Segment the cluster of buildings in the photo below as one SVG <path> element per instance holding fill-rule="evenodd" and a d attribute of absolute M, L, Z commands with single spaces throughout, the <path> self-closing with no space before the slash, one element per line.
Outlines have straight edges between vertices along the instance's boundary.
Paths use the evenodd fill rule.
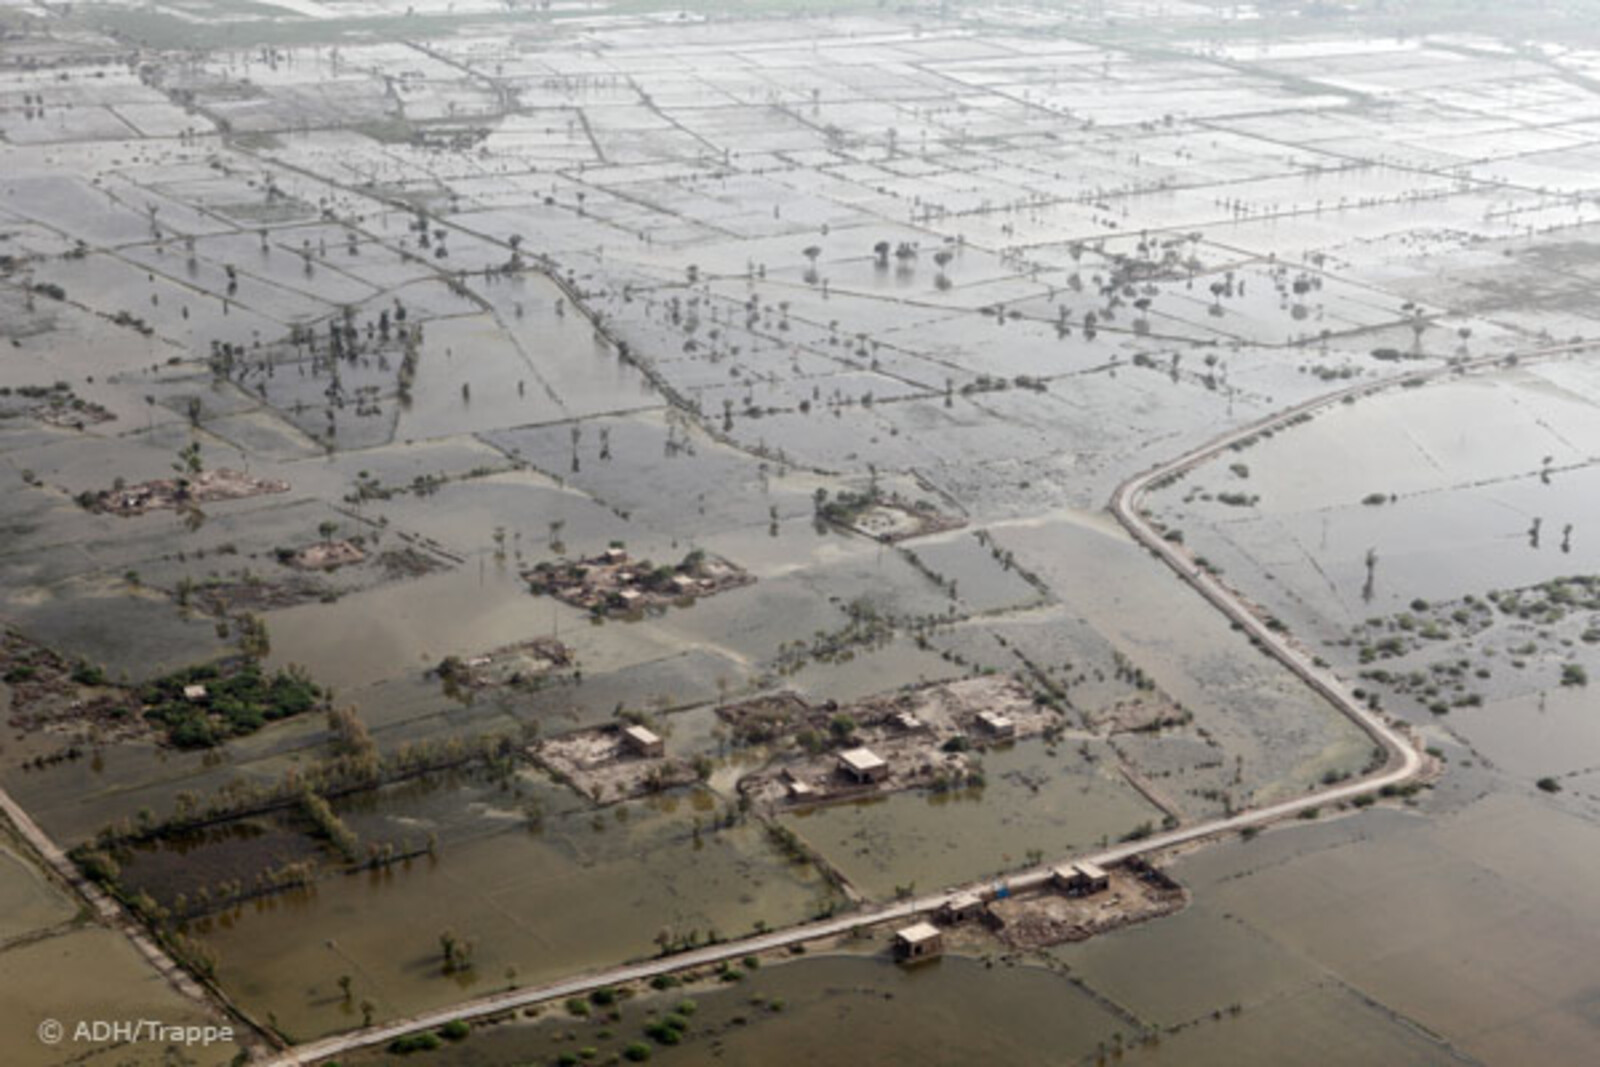
<path fill-rule="evenodd" d="M 1109 890 L 1110 876 L 1105 869 L 1089 861 L 1078 861 L 1053 868 L 1048 885 L 1067 896 L 1080 897 L 1095 895 Z M 892 948 L 896 958 L 906 963 L 933 958 L 943 954 L 943 928 L 925 919 L 895 931 Z M 968 891 L 956 894 L 945 900 L 937 912 L 939 923 L 950 926 L 985 917 L 989 900 L 976 892 Z M 996 889 L 997 896 L 1009 895 L 1005 886 Z"/>
<path fill-rule="evenodd" d="M 743 571 L 725 561 L 708 558 L 702 552 L 691 552 L 678 564 L 657 565 L 648 560 L 633 561 L 625 549 L 613 546 L 600 555 L 571 562 L 542 562 L 522 575 L 536 594 L 549 594 L 571 605 L 599 613 L 610 611 L 626 612 L 655 605 L 665 605 L 681 599 L 707 596 L 753 580 Z"/>

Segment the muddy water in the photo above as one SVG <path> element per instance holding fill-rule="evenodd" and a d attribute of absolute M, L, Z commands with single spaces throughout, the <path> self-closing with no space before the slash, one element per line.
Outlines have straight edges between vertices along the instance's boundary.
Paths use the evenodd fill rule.
<path fill-rule="evenodd" d="M 67 1042 L 55 1048 L 35 1039 L 36 1028 L 49 1017 L 62 1022 L 70 1039 L 81 1020 L 154 1018 L 173 1025 L 207 1022 L 199 1012 L 154 972 L 121 933 L 74 921 L 81 904 L 15 851 L 8 841 L 0 850 L 0 979 L 7 992 L 0 1000 L 0 1056 L 9 1067 L 42 1067 L 67 1062 L 62 1050 L 70 1050 L 72 1061 L 93 1064 L 150 1064 L 166 1062 L 165 1050 L 160 1043 L 137 1046 L 101 1041 Z M 193 1063 L 207 1065 L 228 1063 L 236 1050 L 231 1044 L 218 1044 L 207 1050 L 194 1049 Z"/>
<path fill-rule="evenodd" d="M 1426 818 L 1385 810 L 1324 825 L 1298 826 L 1200 853 L 1173 869 L 1196 893 L 1196 906 L 1169 925 L 1173 940 L 1156 940 L 1153 926 L 1061 952 L 1078 974 L 1134 1010 L 1170 1023 L 1241 1003 L 1244 1017 L 1273 1015 L 1301 991 L 1341 983 L 1398 1021 L 1439 1035 L 1461 1053 L 1494 1063 L 1523 1062 L 1530 1041 L 1539 1044 L 1548 1063 L 1587 1063 L 1595 1028 L 1583 1009 L 1595 993 L 1592 969 L 1595 847 L 1600 830 L 1529 791 L 1522 796 L 1500 792 Z M 1359 1049 L 1360 1031 L 1342 1033 L 1337 1044 Z M 1342 1026 L 1332 1015 L 1318 1029 Z"/>
<path fill-rule="evenodd" d="M 644 1035 L 648 1022 L 692 1000 L 689 1031 L 682 1046 L 654 1048 L 651 1062 L 792 1065 L 836 1062 L 965 1066 L 974 1063 L 1033 1065 L 1114 1062 L 1182 1065 L 1311 1063 L 1355 1067 L 1378 1063 L 1415 1065 L 1465 1063 L 1409 1026 L 1303 964 L 1296 986 L 1280 987 L 1262 1011 L 1254 1005 L 1235 1014 L 1219 999 L 1220 1014 L 1148 1037 L 1147 1023 L 1078 972 L 954 956 L 907 970 L 887 961 L 880 944 L 864 943 L 843 954 L 766 965 L 731 986 L 702 985 L 622 1001 L 615 1017 L 572 1018 L 560 1005 L 545 1006 L 535 1020 L 475 1028 L 467 1042 L 447 1046 L 429 1059 L 449 1067 L 495 1067 L 555 1061 L 562 1054 L 592 1049 L 600 1062 Z M 1160 979 L 1169 962 L 1145 956 L 1139 966 L 1146 979 Z M 1192 970 L 1184 960 L 1185 974 L 1196 989 L 1205 989 L 1203 963 Z M 354 1064 L 386 1062 L 380 1050 L 347 1058 Z M 1111 951 L 1126 933 L 1105 938 Z M 1153 935 L 1167 927 L 1168 920 L 1149 928 Z"/>
<path fill-rule="evenodd" d="M 454 832 L 442 842 L 437 859 L 421 858 L 385 871 L 324 879 L 313 894 L 295 894 L 244 907 L 195 929 L 220 954 L 220 978 L 253 1013 L 272 1016 L 299 1039 L 348 1027 L 360 1021 L 335 985 L 340 974 L 352 975 L 356 999 L 371 999 L 380 1018 L 410 1013 L 521 982 L 549 979 L 595 966 L 654 954 L 657 934 L 719 931 L 724 937 L 750 931 L 758 920 L 777 926 L 807 918 L 829 897 L 815 873 L 777 857 L 754 825 L 694 837 L 695 822 L 708 823 L 716 807 L 709 795 L 691 794 L 546 819 L 541 831 L 527 829 L 513 801 L 480 814 L 506 828 L 483 836 Z M 474 944 L 470 970 L 443 974 L 439 935 L 448 929 Z M 410 819 L 417 836 L 429 832 L 431 820 L 422 812 Z"/>
<path fill-rule="evenodd" d="M 478 1028 L 466 1042 L 438 1054 L 443 1064 L 493 1065 L 538 1062 L 592 1046 L 603 1057 L 638 1037 L 653 1014 L 672 1010 L 686 995 L 697 1003 L 685 1045 L 654 1050 L 660 1063 L 822 1063 L 856 1055 L 870 1062 L 1053 1064 L 1097 1061 L 1184 1065 L 1515 1063 L 1534 1041 L 1550 1063 L 1586 1063 L 1594 1029 L 1583 1008 L 1591 996 L 1591 932 L 1581 919 L 1593 886 L 1593 827 L 1529 801 L 1497 796 L 1434 819 L 1392 809 L 1278 831 L 1194 853 L 1170 868 L 1195 894 L 1194 904 L 1177 915 L 1045 952 L 1032 966 L 997 965 L 954 956 L 906 972 L 885 962 L 881 943 L 863 942 L 846 955 L 767 965 L 727 989 L 710 985 L 622 1002 L 617 1019 L 575 1020 L 559 1006 L 545 1007 L 534 1022 Z M 1529 879 L 1532 855 L 1560 857 Z M 1508 914 L 1503 893 L 1537 906 Z M 1475 908 L 1502 917 L 1494 924 L 1470 922 Z M 381 1062 L 375 1051 L 355 1062 Z"/>
<path fill-rule="evenodd" d="M 1079 614 L 1195 717 L 1192 726 L 1221 743 L 1236 773 L 1230 787 L 1237 803 L 1248 797 L 1259 803 L 1315 787 L 1323 773 L 1357 770 L 1367 762 L 1372 746 L 1358 728 L 1330 705 L 1311 694 L 1293 676 L 1231 629 L 1229 623 L 1164 569 L 1152 566 L 1147 556 L 1105 517 L 1065 515 L 1060 518 L 1005 526 L 995 530 L 996 542 L 1015 551 L 1019 563 L 1041 574 Z"/>
<path fill-rule="evenodd" d="M 53 1067 L 66 1061 L 62 1051 L 69 1050 L 75 1061 L 96 1064 L 162 1064 L 171 1062 L 162 1043 L 137 1044 L 90 1042 L 47 1047 L 33 1037 L 42 1019 L 56 1018 L 66 1026 L 69 1038 L 80 1021 L 154 1019 L 168 1025 L 202 1025 L 211 1021 L 167 985 L 121 934 L 93 926 L 0 952 L 0 978 L 8 992 L 0 1003 L 0 1027 L 5 1031 L 5 1063 L 19 1067 Z M 230 1044 L 214 1044 L 208 1048 L 194 1047 L 186 1050 L 190 1062 L 208 1067 L 230 1063 L 238 1049 Z"/>
<path fill-rule="evenodd" d="M 1600 563 L 1600 493 L 1592 457 L 1600 447 L 1600 380 L 1587 363 L 1560 361 L 1504 373 L 1389 393 L 1323 413 L 1314 420 L 1197 469 L 1152 500 L 1153 513 L 1186 532 L 1189 546 L 1231 571 L 1267 570 L 1272 580 L 1259 583 L 1258 595 L 1291 620 L 1313 614 L 1345 622 L 1402 609 L 1414 598 L 1438 600 L 1537 583 L 1560 575 L 1593 572 Z M 1190 498 L 1197 493 L 1243 492 L 1260 497 L 1255 507 L 1241 508 Z M 1377 558 L 1370 601 L 1363 594 L 1369 548 Z M 1371 506 L 1362 502 L 1373 493 L 1396 498 Z M 1227 468 L 1239 462 L 1249 469 L 1244 479 Z M 1537 544 L 1530 531 L 1536 518 L 1542 525 Z M 1563 533 L 1570 524 L 1573 536 L 1563 551 Z"/>
<path fill-rule="evenodd" d="M 10 938 L 29 931 L 63 921 L 73 916 L 74 910 L 68 900 L 55 890 L 41 873 L 18 857 L 9 849 L 0 848 L 0 938 Z"/>
<path fill-rule="evenodd" d="M 1453 714 L 1449 728 L 1459 736 L 1469 739 L 1474 750 L 1497 768 L 1524 781 L 1534 781 L 1547 775 L 1587 775 L 1600 765 L 1600 722 L 1596 721 L 1594 697 L 1579 687 L 1560 687 L 1486 703 L 1483 707 L 1462 709 Z"/>
<path fill-rule="evenodd" d="M 849 1060 L 857 1063 L 959 1065 L 989 1062 L 1021 1065 L 1070 1063 L 1088 1055 L 1120 1029 L 1123 1021 L 1061 976 L 1036 968 L 989 967 L 975 960 L 953 957 L 907 971 L 878 956 L 839 955 L 763 967 L 732 986 L 705 986 L 642 996 L 619 1005 L 620 1019 L 573 1019 L 558 1005 L 545 1008 L 535 1022 L 477 1030 L 464 1044 L 448 1047 L 429 1059 L 447 1067 L 553 1062 L 562 1053 L 593 1047 L 600 1062 L 635 1040 L 647 1040 L 642 1032 L 652 1015 L 671 1011 L 690 999 L 694 1009 L 687 1041 L 677 1048 L 656 1047 L 652 1062 L 793 1065 Z M 386 1062 L 380 1051 L 348 1058 L 353 1064 Z"/>
<path fill-rule="evenodd" d="M 516 575 L 486 568 L 480 577 L 476 563 L 465 572 L 449 572 L 365 592 L 331 605 L 312 604 L 270 613 L 266 618 L 272 638 L 272 663 L 304 665 L 318 680 L 342 690 L 354 689 L 399 674 L 413 674 L 437 663 L 447 654 L 495 648 L 508 642 L 508 635 L 547 635 L 564 612 L 567 630 L 583 625 L 577 615 L 547 599 L 535 599 Z"/>
<path fill-rule="evenodd" d="M 1321 826 L 1301 826 L 1199 853 L 1176 868 L 1196 892 L 1196 905 L 1164 926 L 1168 937 L 1135 931 L 1058 953 L 1094 986 L 1171 1026 L 1197 1021 L 1167 1042 L 1193 1062 L 1214 1062 L 1223 1044 L 1251 1049 L 1264 1032 L 1281 1031 L 1338 985 L 1377 1005 L 1394 1023 L 1440 1039 L 1406 1061 L 1434 1062 L 1453 1053 L 1487 1063 L 1524 1063 L 1533 1047 L 1547 1063 L 1589 1063 L 1595 1038 L 1593 950 L 1594 764 L 1593 700 L 1582 687 L 1558 688 L 1553 671 L 1518 671 L 1496 659 L 1487 703 L 1426 723 L 1428 740 L 1449 753 L 1445 779 L 1409 814 L 1385 811 Z M 1183 526 L 1188 546 L 1225 566 L 1229 580 L 1305 634 L 1341 636 L 1352 620 L 1403 609 L 1414 596 L 1437 601 L 1596 571 L 1598 558 L 1583 532 L 1594 525 L 1595 371 L 1587 361 L 1565 361 L 1362 400 L 1199 469 L 1158 497 L 1157 508 L 1169 524 Z M 1329 1046 L 1363 1053 L 1368 1030 L 1352 1027 L 1342 1009 L 1327 1005 L 1301 1023 L 1307 1036 L 1326 1032 Z M 1197 490 L 1260 493 L 1258 506 L 1244 510 L 1188 497 Z M 1420 659 L 1472 655 L 1474 643 L 1442 641 Z M 1545 626 L 1508 620 L 1516 640 L 1563 636 Z M 1378 552 L 1374 596 L 1361 597 L 1366 549 Z M 1570 639 L 1559 642 L 1562 660 L 1592 661 L 1588 647 Z M 1324 645 L 1323 654 L 1356 672 L 1352 650 Z M 1563 788 L 1553 797 L 1533 785 L 1548 774 Z M 1545 536 L 1536 544 L 1527 532 L 1534 517 L 1544 520 Z M 1374 492 L 1395 493 L 1393 502 L 1362 504 Z M 1561 529 L 1574 526 L 1571 548 L 1561 551 Z M 1204 968 L 1212 993 L 1192 978 Z M 1247 477 L 1227 468 L 1247 463 Z"/>
<path fill-rule="evenodd" d="M 1060 748 L 1051 756 L 1040 741 L 1028 741 L 981 755 L 985 787 L 938 794 L 904 792 L 874 801 L 828 807 L 785 818 L 785 822 L 815 847 L 867 895 L 880 899 L 892 898 L 897 888 L 912 885 L 921 893 L 1030 865 L 1030 849 L 1050 859 L 1110 841 L 1146 822 L 1158 825 L 1163 815 L 1105 765 L 1106 749 L 1094 746 L 1097 762 L 1087 763 L 1075 748 Z"/>

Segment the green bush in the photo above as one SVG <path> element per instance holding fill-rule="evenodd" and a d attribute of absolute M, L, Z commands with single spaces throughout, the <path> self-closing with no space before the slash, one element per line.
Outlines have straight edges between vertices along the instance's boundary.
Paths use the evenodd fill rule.
<path fill-rule="evenodd" d="M 431 1032 L 424 1032 L 400 1037 L 391 1042 L 388 1048 L 390 1052 L 401 1055 L 422 1051 L 430 1051 L 437 1050 L 442 1044 L 438 1036 Z"/>
<path fill-rule="evenodd" d="M 227 674 L 212 663 L 180 671 L 144 685 L 139 692 L 147 719 L 165 728 L 169 743 L 181 748 L 213 747 L 232 736 L 251 734 L 269 722 L 299 715 L 314 708 L 326 694 L 300 672 L 288 669 L 265 676 L 257 663 L 250 662 Z M 208 691 L 203 706 L 188 701 L 183 694 L 185 686 L 203 683 Z"/>
<path fill-rule="evenodd" d="M 81 660 L 74 668 L 72 674 L 73 681 L 81 685 L 96 686 L 104 685 L 107 681 L 103 671 L 99 666 Z"/>

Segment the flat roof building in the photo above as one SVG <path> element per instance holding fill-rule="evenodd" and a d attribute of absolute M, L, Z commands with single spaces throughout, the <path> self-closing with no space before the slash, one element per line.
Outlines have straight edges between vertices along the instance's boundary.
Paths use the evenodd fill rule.
<path fill-rule="evenodd" d="M 942 954 L 942 933 L 938 928 L 927 922 L 919 922 L 913 925 L 897 930 L 894 936 L 894 947 L 896 958 L 907 961 L 932 958 Z"/>
<path fill-rule="evenodd" d="M 197 684 L 185 685 L 183 691 L 183 696 L 186 701 L 193 703 L 197 703 L 204 702 L 208 697 L 208 689 L 203 685 Z"/>
<path fill-rule="evenodd" d="M 1073 895 L 1089 895 L 1106 890 L 1109 886 L 1109 876 L 1105 870 L 1097 865 L 1086 861 L 1080 861 L 1071 864 L 1057 867 L 1052 871 L 1052 879 L 1059 889 Z"/>
<path fill-rule="evenodd" d="M 649 758 L 664 756 L 664 742 L 661 737 L 644 726 L 632 725 L 625 728 L 622 732 L 624 746 L 637 755 Z"/>
<path fill-rule="evenodd" d="M 1014 721 L 1008 717 L 994 712 L 984 711 L 977 714 L 977 721 L 987 734 L 996 737 L 1015 737 L 1016 729 Z"/>
<path fill-rule="evenodd" d="M 890 767 L 883 759 L 864 746 L 843 751 L 839 755 L 839 769 L 861 785 L 881 781 L 888 777 Z"/>
<path fill-rule="evenodd" d="M 982 913 L 984 905 L 983 901 L 978 895 L 971 893 L 961 893 L 947 899 L 941 907 L 939 915 L 942 920 L 949 923 L 958 923 L 974 918 Z"/>

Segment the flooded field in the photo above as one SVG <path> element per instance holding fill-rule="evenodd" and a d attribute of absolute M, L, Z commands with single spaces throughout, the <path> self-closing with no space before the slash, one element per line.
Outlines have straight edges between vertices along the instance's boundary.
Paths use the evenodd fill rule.
<path fill-rule="evenodd" d="M 1136 830 L 1160 824 L 1164 814 L 1101 763 L 1106 753 L 1090 750 L 1093 763 L 1072 748 L 1047 754 L 1037 742 L 1021 742 L 1013 747 L 984 753 L 981 762 L 985 785 L 938 794 L 900 793 L 883 799 L 833 806 L 789 817 L 785 822 L 845 873 L 853 885 L 876 898 L 888 899 L 898 891 L 930 891 L 946 885 L 965 884 L 1037 863 L 1040 859 L 1082 852 Z"/>
<path fill-rule="evenodd" d="M 439 834 L 438 853 L 383 870 L 318 881 L 313 893 L 292 892 L 259 904 L 247 904 L 195 924 L 195 933 L 218 954 L 219 974 L 250 1011 L 277 1018 L 279 1027 L 301 1041 L 360 1023 L 359 1001 L 370 1002 L 375 1018 L 393 1018 L 512 985 L 540 982 L 608 963 L 656 955 L 659 937 L 727 937 L 748 932 L 758 922 L 778 927 L 829 908 L 833 892 L 809 869 L 795 866 L 769 848 L 758 827 L 710 828 L 716 809 L 707 797 L 692 795 L 589 813 L 551 815 L 530 831 L 523 808 L 476 803 L 472 822 L 433 832 L 427 815 L 402 803 L 385 816 L 416 835 Z M 470 946 L 470 966 L 446 970 L 439 939 L 447 932 Z M 354 1000 L 343 997 L 339 977 L 351 976 Z M 437 797 L 423 812 L 443 804 Z"/>
<path fill-rule="evenodd" d="M 597 1058 L 619 1053 L 639 1037 L 650 1021 L 691 1004 L 690 1025 L 680 1045 L 653 1046 L 652 1063 L 748 1062 L 802 1064 L 844 1054 L 893 1060 L 909 1054 L 929 1063 L 954 1065 L 982 1056 L 1001 1056 L 1013 1064 L 1075 1062 L 1110 1044 L 1123 1021 L 1063 977 L 1037 968 L 989 967 L 975 960 L 952 958 L 908 972 L 884 960 L 841 955 L 763 967 L 729 986 L 667 991 L 621 1002 L 615 1021 L 596 1008 L 593 1018 L 574 1018 L 557 1005 L 534 1020 L 486 1028 L 459 1045 L 442 1049 L 431 1058 L 442 1064 L 545 1062 L 592 1047 Z M 974 1011 L 990 1022 L 980 1033 L 969 1021 Z M 381 1059 L 367 1055 L 351 1062 L 376 1063 Z"/>
<path fill-rule="evenodd" d="M 1373 739 L 1130 538 L 1106 509 L 1115 487 L 1218 436 L 1345 388 L 1358 393 L 1209 456 L 1143 500 L 1170 544 L 1429 749 L 1432 778 L 1177 857 L 1190 908 L 1077 944 L 1019 954 L 964 939 L 939 963 L 906 972 L 855 941 L 699 984 L 693 1025 L 645 1049 L 665 1062 L 1452 1063 L 1582 1062 L 1595 1037 L 1587 867 L 1600 800 L 1589 675 L 1600 668 L 1600 357 L 1589 347 L 1600 234 L 1594 21 L 1547 5 L 1535 16 L 1430 3 L 1306 13 L 1229 3 L 661 5 L 649 0 L 541 3 L 109 2 L 0 11 L 0 708 L 0 785 L 172 958 L 215 988 L 179 996 L 120 933 L 95 923 L 19 849 L 0 851 L 0 982 L 9 1029 L 27 1034 L 61 996 L 183 1019 L 229 1009 L 259 1053 L 570 976 L 1002 876 L 1311 794 L 1379 767 Z M 666 988 L 581 1017 L 557 1003 L 433 1052 L 436 1063 L 608 1062 L 680 997 Z M 874 712 L 964 686 L 1005 696 L 930 724 Z M 49 1049 L 0 1037 L 0 1061 L 54 1063 Z M 71 1050 L 91 1064 L 165 1053 L 99 1046 Z"/>
<path fill-rule="evenodd" d="M 119 931 L 105 928 L 88 919 L 77 900 L 63 886 L 53 882 L 8 832 L 0 854 L 0 978 L 9 992 L 0 1008 L 0 1022 L 15 1034 L 31 1038 L 44 1018 L 56 1018 L 72 1031 L 82 1020 L 159 1017 L 174 1025 L 217 1023 L 221 1020 L 187 1002 L 156 973 Z M 77 1061 L 95 1064 L 165 1062 L 165 1049 L 103 1046 L 103 1042 L 78 1044 Z M 61 1063 L 61 1050 L 38 1040 L 7 1039 L 7 1060 L 20 1066 Z M 195 1050 L 191 1063 L 228 1064 L 239 1049 L 230 1041 Z"/>

